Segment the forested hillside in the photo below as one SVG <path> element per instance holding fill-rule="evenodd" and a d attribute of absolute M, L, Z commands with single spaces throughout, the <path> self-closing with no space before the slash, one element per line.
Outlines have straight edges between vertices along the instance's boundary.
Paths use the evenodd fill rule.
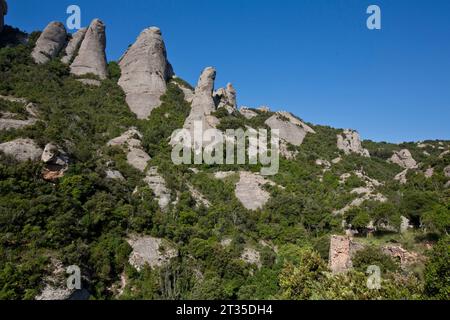
<path fill-rule="evenodd" d="M 370 156 L 345 151 L 337 145 L 337 136 L 346 134 L 344 130 L 307 123 L 314 133 L 307 134 L 300 145 L 287 144 L 278 174 L 253 181 L 260 169 L 260 165 L 174 165 L 171 159 L 170 137 L 173 131 L 182 127 L 191 111 L 191 103 L 186 99 L 186 89 L 192 90 L 191 86 L 179 78 L 170 77 L 160 106 L 154 109 L 148 119 L 139 119 L 128 107 L 124 90 L 117 84 L 122 71 L 117 62 L 108 62 L 108 78 L 102 79 L 92 74 L 82 77 L 71 74 L 69 66 L 60 61 L 61 55 L 44 64 L 36 64 L 31 55 L 40 33 L 33 33 L 25 44 L 3 46 L 0 50 L 0 176 L 0 299 L 37 299 L 44 291 L 50 294 L 65 284 L 64 272 L 56 272 L 57 266 L 80 266 L 84 291 L 92 299 L 447 299 L 450 295 L 450 237 L 449 141 L 429 141 L 394 144 L 363 141 L 361 146 Z M 63 170 L 55 171 L 39 157 L 22 161 L 3 145 L 18 139 L 31 139 L 42 152 L 50 144 L 57 146 L 67 159 Z M 214 115 L 220 122 L 217 128 L 268 128 L 267 121 L 278 114 L 269 110 L 251 109 L 252 117 L 245 117 L 243 112 L 218 108 Z M 352 257 L 352 264 L 346 272 L 333 272 L 330 257 L 330 242 L 333 235 L 349 236 L 359 248 Z M 246 178 L 251 187 L 246 193 L 258 192 L 267 197 L 261 206 L 249 209 L 238 190 Z M 381 267 L 382 281 L 380 289 L 368 290 L 366 270 L 370 264 Z M 407 149 L 416 164 L 406 169 L 391 159 L 395 153 Z M 136 149 L 150 157 L 142 171 L 135 166 L 128 155 Z M 126 140 L 140 143 L 128 149 L 117 139 L 132 129 Z M 136 244 L 155 248 L 145 262 L 145 254 Z M 11 120 L 32 121 L 26 125 L 10 126 Z M 98 86 L 80 82 L 80 78 L 98 81 Z M 281 122 L 295 121 L 280 116 Z"/>

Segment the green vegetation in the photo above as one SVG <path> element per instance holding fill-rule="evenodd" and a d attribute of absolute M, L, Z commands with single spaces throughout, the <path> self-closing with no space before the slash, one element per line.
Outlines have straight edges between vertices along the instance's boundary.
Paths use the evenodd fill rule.
<path fill-rule="evenodd" d="M 449 156 L 440 158 L 437 149 L 430 148 L 430 158 L 424 158 L 415 144 L 395 145 L 383 143 L 364 142 L 374 157 L 345 156 L 336 148 L 336 135 L 341 131 L 328 127 L 314 126 L 315 135 L 309 134 L 300 148 L 289 147 L 300 152 L 294 160 L 280 159 L 280 173 L 270 179 L 282 187 L 266 186 L 272 197 L 264 208 L 253 212 L 246 210 L 234 195 L 237 174 L 222 180 L 213 179 L 213 172 L 244 169 L 257 172 L 258 166 L 197 166 L 201 173 L 195 174 L 186 166 L 175 166 L 170 159 L 169 139 L 174 129 L 181 128 L 191 109 L 177 85 L 170 84 L 160 107 L 154 110 L 148 120 L 137 120 L 126 104 L 124 94 L 117 83 L 121 71 L 115 62 L 109 64 L 109 77 L 98 87 L 87 87 L 69 74 L 69 68 L 56 60 L 44 65 L 35 65 L 30 58 L 33 40 L 29 44 L 0 49 L 0 95 L 22 97 L 39 106 L 39 123 L 19 130 L 0 131 L 0 143 L 22 137 L 34 139 L 42 148 L 48 142 L 58 143 L 70 156 L 71 164 L 64 177 L 54 183 L 45 182 L 41 177 L 42 163 L 18 163 L 6 155 L 0 154 L 0 299 L 33 299 L 42 289 L 44 277 L 52 272 L 50 265 L 54 257 L 67 265 L 79 265 L 85 278 L 83 284 L 95 299 L 115 299 L 122 275 L 128 280 L 120 299 L 445 299 L 449 298 L 448 267 L 449 196 L 441 170 L 450 163 Z M 352 190 L 366 184 L 354 171 L 360 171 L 382 183 L 374 189 L 388 198 L 386 203 L 366 201 L 358 208 L 347 211 L 344 218 L 359 232 L 360 241 L 374 244 L 354 257 L 355 269 L 347 274 L 331 275 L 327 265 L 330 234 L 343 234 L 342 217 L 333 215 L 333 211 L 344 207 L 357 197 Z M 130 127 L 136 127 L 143 135 L 143 148 L 152 157 L 149 166 L 157 166 L 176 202 L 167 213 L 161 211 L 152 193 L 142 181 L 142 174 L 127 164 L 125 155 L 121 149 L 105 146 L 109 140 L 120 135 Z M 179 255 L 164 267 L 137 271 L 127 262 L 131 249 L 126 240 L 130 234 L 144 234 L 169 240 L 177 246 Z M 392 179 L 401 169 L 385 161 L 396 149 L 408 147 L 417 159 L 437 168 L 435 176 L 427 180 L 422 174 L 412 172 L 407 184 L 400 185 Z M 433 246 L 428 262 L 418 270 L 404 270 L 379 250 L 379 244 L 393 241 L 422 253 L 427 244 Z M 238 114 L 231 115 L 220 110 L 215 114 L 221 121 L 219 128 L 265 128 L 264 121 L 273 114 L 257 111 L 258 116 L 249 120 Z M 382 290 L 368 290 L 365 269 L 369 264 L 379 264 L 383 270 Z M 27 116 L 22 104 L 0 101 L 0 111 L 16 113 L 20 119 Z M 211 203 L 212 207 L 197 206 L 188 189 L 188 183 L 200 191 Z M 248 246 L 260 252 L 260 266 L 242 260 L 241 255 Z M 398 234 L 402 215 L 411 219 L 415 229 L 406 235 Z M 314 162 L 318 159 L 332 160 L 340 156 L 342 160 L 325 172 Z M 112 167 L 125 176 L 125 181 L 107 180 L 105 170 Z M 365 230 L 370 221 L 377 229 L 372 238 L 365 239 Z M 340 175 L 351 172 L 351 177 L 340 184 Z M 173 81 L 189 87 L 181 78 Z M 224 239 L 230 240 L 229 246 L 221 243 Z M 140 191 L 137 195 L 133 192 L 137 185 Z"/>

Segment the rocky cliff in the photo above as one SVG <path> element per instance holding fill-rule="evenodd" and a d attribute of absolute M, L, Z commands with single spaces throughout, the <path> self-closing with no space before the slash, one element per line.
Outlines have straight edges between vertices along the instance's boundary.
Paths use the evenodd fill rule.
<path fill-rule="evenodd" d="M 167 59 L 167 55 L 165 46 L 160 29 L 155 27 L 151 27 L 142 31 L 135 43 L 131 46 L 120 60 L 119 64 L 121 68 L 121 76 L 119 80 L 119 84 L 126 94 L 127 103 L 132 111 L 136 114 L 139 119 L 145 119 L 150 115 L 151 111 L 161 104 L 160 97 L 166 92 L 167 82 L 173 74 L 172 68 Z"/>
<path fill-rule="evenodd" d="M 107 75 L 107 64 L 105 51 L 106 45 L 106 36 L 104 23 L 98 19 L 94 19 L 91 23 L 86 32 L 84 38 L 78 51 L 78 54 L 74 60 L 70 67 L 72 74 L 79 76 L 90 74 L 97 76 L 101 79 L 106 79 Z"/>

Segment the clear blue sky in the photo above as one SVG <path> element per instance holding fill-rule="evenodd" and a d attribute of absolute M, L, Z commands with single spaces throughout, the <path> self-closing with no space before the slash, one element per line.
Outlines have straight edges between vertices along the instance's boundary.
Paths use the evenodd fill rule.
<path fill-rule="evenodd" d="M 177 74 L 194 85 L 202 69 L 210 65 L 216 67 L 218 72 L 216 88 L 232 81 L 238 91 L 238 104 L 250 106 L 268 105 L 277 110 L 287 110 L 312 123 L 359 130 L 364 139 L 396 142 L 429 139 L 450 139 L 450 1 L 446 0 L 248 0 L 130 0 L 126 1 L 98 0 L 9 0 L 10 12 L 5 21 L 26 31 L 41 30 L 52 20 L 67 21 L 66 9 L 69 4 L 78 4 L 82 10 L 82 24 L 87 25 L 92 18 L 99 17 L 107 24 L 108 56 L 110 60 L 117 60 L 144 28 L 155 25 L 162 29 L 170 60 Z M 382 11 L 382 31 L 369 31 L 366 27 L 366 10 L 369 4 L 378 4 Z"/>

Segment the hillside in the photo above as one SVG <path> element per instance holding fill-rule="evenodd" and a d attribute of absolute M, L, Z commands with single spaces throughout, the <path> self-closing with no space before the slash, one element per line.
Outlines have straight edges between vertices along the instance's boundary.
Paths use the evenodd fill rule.
<path fill-rule="evenodd" d="M 145 29 L 119 62 L 106 62 L 104 24 L 95 20 L 77 36 L 66 34 L 63 24 L 53 23 L 45 31 L 30 34 L 25 42 L 22 33 L 7 26 L 0 35 L 0 203 L 0 299 L 61 299 L 90 297 L 96 299 L 448 299 L 450 287 L 449 261 L 450 195 L 450 141 L 436 140 L 396 144 L 361 141 L 357 132 L 308 123 L 294 115 L 265 108 L 237 108 L 233 85 L 214 91 L 215 69 L 204 70 L 195 89 L 175 74 L 167 58 L 161 32 L 156 28 Z M 175 129 L 190 127 L 194 118 L 220 130 L 243 128 L 279 129 L 282 140 L 279 172 L 272 176 L 260 176 L 261 165 L 175 165 L 171 159 L 171 135 Z M 72 265 L 80 266 L 83 290 L 74 291 L 65 288 L 64 269 Z M 381 290 L 368 290 L 366 271 L 369 265 L 380 266 L 382 274 Z"/>

